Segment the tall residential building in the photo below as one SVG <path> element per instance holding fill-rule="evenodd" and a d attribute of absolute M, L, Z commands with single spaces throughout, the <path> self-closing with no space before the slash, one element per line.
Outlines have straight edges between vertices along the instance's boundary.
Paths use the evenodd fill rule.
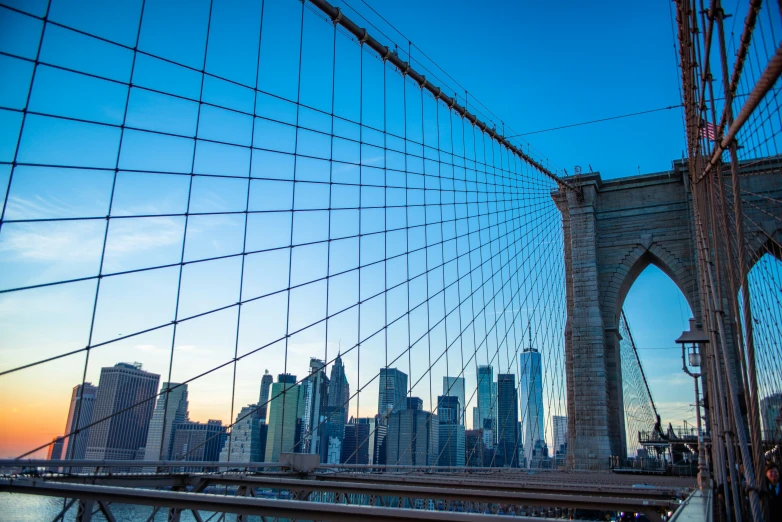
<path fill-rule="evenodd" d="M 519 361 L 520 372 L 521 411 L 525 453 L 525 458 L 528 463 L 532 462 L 532 454 L 537 444 L 545 442 L 544 428 L 543 393 L 541 355 L 536 348 L 524 348 Z"/>
<path fill-rule="evenodd" d="M 100 421 L 90 428 L 85 458 L 89 460 L 136 460 L 138 450 L 146 445 L 149 426 L 155 404 L 153 400 L 157 392 L 160 376 L 143 370 L 141 363 L 119 363 L 114 366 L 102 368 L 93 411 L 93 422 Z"/>
<path fill-rule="evenodd" d="M 206 423 L 187 421 L 178 424 L 175 429 L 170 460 L 197 461 L 218 461 L 227 438 L 226 429 L 220 420 L 210 420 Z M 197 472 L 204 471 L 200 468 L 188 468 L 180 471 L 190 471 Z"/>
<path fill-rule="evenodd" d="M 178 424 L 188 421 L 188 396 L 186 384 L 164 382 L 150 421 L 144 459 L 149 461 L 164 460 L 170 460 L 176 427 Z"/>
<path fill-rule="evenodd" d="M 256 403 L 243 407 L 237 416 L 227 440 L 220 451 L 219 460 L 221 462 L 243 463 L 260 462 L 262 459 L 262 451 L 260 447 L 260 420 L 257 413 L 258 409 Z"/>
<path fill-rule="evenodd" d="M 760 402 L 760 413 L 763 425 L 762 430 L 763 440 L 774 441 L 779 442 L 782 438 L 782 393 L 776 393 L 765 397 Z"/>
<path fill-rule="evenodd" d="M 344 443 L 342 447 L 342 463 L 347 464 L 370 464 L 369 453 L 371 427 L 366 418 L 352 419 L 345 427 Z"/>
<path fill-rule="evenodd" d="M 519 442 L 518 425 L 518 400 L 514 374 L 498 374 L 497 379 L 497 432 L 496 437 L 498 450 L 502 453 L 504 467 L 518 467 L 518 446 Z"/>
<path fill-rule="evenodd" d="M 259 412 L 258 412 L 261 423 L 267 423 L 267 418 L 268 404 L 270 388 L 273 382 L 273 377 L 266 369 L 262 378 L 258 403 L 259 407 Z"/>
<path fill-rule="evenodd" d="M 437 465 L 442 466 L 465 466 L 465 428 L 459 423 L 463 410 L 457 396 L 438 396 L 437 414 L 439 421 L 439 445 Z"/>
<path fill-rule="evenodd" d="M 297 452 L 321 454 L 320 446 L 322 439 L 321 432 L 323 431 L 321 423 L 323 410 L 327 407 L 329 380 L 324 370 L 325 364 L 322 360 L 315 358 L 310 358 L 310 374 L 301 384 L 303 396 L 303 411 L 300 428 L 301 432 L 299 438 L 301 442 Z"/>
<path fill-rule="evenodd" d="M 406 408 L 405 398 L 407 394 L 407 387 L 408 375 L 395 368 L 381 368 L 379 375 L 378 414 L 386 418 L 390 413 L 400 411 Z"/>
<path fill-rule="evenodd" d="M 276 383 L 272 383 L 271 394 L 272 398 L 269 404 L 269 410 L 268 429 L 265 460 L 269 462 L 276 462 L 281 453 L 299 452 L 301 428 L 301 419 L 304 412 L 303 387 L 296 384 L 296 376 L 288 374 L 280 374 Z"/>
<path fill-rule="evenodd" d="M 464 425 L 465 423 L 466 411 L 467 405 L 466 407 L 465 379 L 461 377 L 455 377 L 443 376 L 443 396 L 453 396 L 458 397 L 462 409 L 460 413 L 459 424 Z"/>
<path fill-rule="evenodd" d="M 552 417 L 553 427 L 553 452 L 555 453 L 560 452 L 563 446 L 567 444 L 568 435 L 567 430 L 567 417 L 555 415 Z"/>
<path fill-rule="evenodd" d="M 84 428 L 92 423 L 95 401 L 98 388 L 86 381 L 83 385 L 78 385 L 73 388 L 64 435 L 75 432 L 78 426 L 79 432 L 63 440 L 62 459 L 82 460 L 85 458 L 90 428 Z M 81 472 L 74 468 L 73 472 Z"/>
<path fill-rule="evenodd" d="M 496 407 L 493 390 L 493 370 L 492 366 L 482 365 L 478 367 L 477 377 L 478 425 L 473 424 L 473 429 L 482 429 L 484 419 L 493 419 L 497 416 L 493 413 Z"/>
<path fill-rule="evenodd" d="M 395 412 L 388 416 L 388 430 L 386 438 L 387 465 L 435 465 L 439 449 L 439 426 L 438 417 L 430 412 L 408 409 Z"/>
<path fill-rule="evenodd" d="M 338 355 L 334 362 L 331 370 L 328 394 L 328 400 L 327 405 L 331 407 L 343 407 L 343 415 L 342 424 L 345 425 L 348 420 L 348 416 L 350 393 L 350 387 L 345 372 L 344 366 L 340 355 Z"/>

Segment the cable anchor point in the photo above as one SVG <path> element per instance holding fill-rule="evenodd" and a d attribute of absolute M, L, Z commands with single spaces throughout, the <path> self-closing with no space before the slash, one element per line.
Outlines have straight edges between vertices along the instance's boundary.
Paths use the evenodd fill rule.
<path fill-rule="evenodd" d="M 332 19 L 332 21 L 335 26 L 340 23 L 343 17 L 343 13 L 339 7 L 335 7 L 336 12 L 337 14 Z"/>

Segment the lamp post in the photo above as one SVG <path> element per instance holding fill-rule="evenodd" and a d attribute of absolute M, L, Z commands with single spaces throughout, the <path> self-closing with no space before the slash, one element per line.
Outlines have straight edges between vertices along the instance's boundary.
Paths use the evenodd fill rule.
<path fill-rule="evenodd" d="M 683 331 L 681 335 L 675 342 L 682 345 L 682 367 L 684 372 L 693 377 L 695 390 L 696 422 L 698 437 L 698 484 L 702 490 L 704 486 L 708 487 L 710 479 L 709 472 L 706 463 L 706 454 L 703 434 L 701 426 L 701 414 L 699 398 L 699 385 L 698 380 L 702 375 L 702 373 L 695 373 L 688 368 L 688 364 L 695 369 L 701 367 L 701 356 L 698 345 L 705 344 L 709 342 L 708 336 L 701 330 L 697 328 L 695 319 L 691 318 L 689 321 L 689 331 Z M 685 351 L 687 356 L 685 359 Z"/>

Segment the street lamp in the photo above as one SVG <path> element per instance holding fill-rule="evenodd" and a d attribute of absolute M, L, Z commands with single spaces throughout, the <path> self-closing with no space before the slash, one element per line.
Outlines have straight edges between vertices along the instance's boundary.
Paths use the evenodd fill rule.
<path fill-rule="evenodd" d="M 682 345 L 682 363 L 683 371 L 694 378 L 697 429 L 698 435 L 698 450 L 699 454 L 698 469 L 698 484 L 701 489 L 709 484 L 710 479 L 708 469 L 706 465 L 706 455 L 703 434 L 701 426 L 701 417 L 699 397 L 699 388 L 698 379 L 703 373 L 695 373 L 689 369 L 687 363 L 694 368 L 699 368 L 701 365 L 701 355 L 699 351 L 699 344 L 705 344 L 709 342 L 708 336 L 701 330 L 697 328 L 695 319 L 691 318 L 689 321 L 689 331 L 683 331 L 681 335 L 675 342 Z M 687 355 L 685 359 L 685 351 Z"/>

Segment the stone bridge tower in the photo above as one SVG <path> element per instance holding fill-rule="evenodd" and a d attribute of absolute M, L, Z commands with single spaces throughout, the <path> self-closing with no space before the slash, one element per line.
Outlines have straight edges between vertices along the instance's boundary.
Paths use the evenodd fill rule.
<path fill-rule="evenodd" d="M 569 466 L 581 469 L 607 469 L 611 456 L 626 455 L 620 351 L 619 319 L 626 295 L 639 274 L 651 264 L 661 269 L 680 288 L 699 324 L 702 317 L 692 201 L 686 163 L 676 161 L 672 171 L 603 181 L 597 172 L 570 179 L 583 190 L 581 197 L 570 191 L 556 191 L 552 195 L 563 217 L 567 300 L 567 319 L 565 341 L 568 413 L 568 450 Z M 755 220 L 747 220 L 745 234 L 750 245 L 760 249 L 775 237 L 779 241 L 781 222 L 768 219 L 760 210 Z M 774 197 L 779 198 L 782 187 L 782 172 L 773 168 L 773 180 L 766 179 L 768 175 L 746 176 L 744 184 L 750 193 L 768 192 L 768 187 L 774 187 Z"/>

